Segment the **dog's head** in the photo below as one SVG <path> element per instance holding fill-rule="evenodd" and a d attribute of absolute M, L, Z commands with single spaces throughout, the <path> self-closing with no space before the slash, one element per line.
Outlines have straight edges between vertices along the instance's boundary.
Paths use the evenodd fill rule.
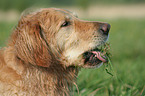
<path fill-rule="evenodd" d="M 84 21 L 77 18 L 77 16 L 70 12 L 62 9 L 50 8 L 45 8 L 47 9 L 42 9 L 37 12 L 31 13 L 27 15 L 22 16 L 22 17 L 19 22 L 15 35 L 12 37 L 16 37 L 15 44 L 16 50 L 19 58 L 32 64 L 41 66 L 45 67 L 49 67 L 51 62 L 56 62 L 54 61 L 58 60 L 62 62 L 67 62 L 65 66 L 76 66 L 90 68 L 96 67 L 105 62 L 105 60 L 101 55 L 101 54 L 97 48 L 106 42 L 108 38 L 109 34 L 110 25 L 106 23 L 100 22 Z"/>

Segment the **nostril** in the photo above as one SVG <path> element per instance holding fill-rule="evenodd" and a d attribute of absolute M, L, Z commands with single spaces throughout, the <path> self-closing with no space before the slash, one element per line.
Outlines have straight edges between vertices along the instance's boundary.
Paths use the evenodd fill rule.
<path fill-rule="evenodd" d="M 103 34 L 108 35 L 109 33 L 110 28 L 110 24 L 104 23 L 106 24 L 103 24 L 100 28 L 100 30 Z"/>

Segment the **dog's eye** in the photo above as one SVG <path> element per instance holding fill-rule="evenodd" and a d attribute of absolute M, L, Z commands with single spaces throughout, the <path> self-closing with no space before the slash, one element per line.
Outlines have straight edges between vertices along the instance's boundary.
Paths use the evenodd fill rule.
<path fill-rule="evenodd" d="M 65 21 L 61 26 L 62 27 L 66 27 L 70 25 L 70 22 L 69 21 Z"/>

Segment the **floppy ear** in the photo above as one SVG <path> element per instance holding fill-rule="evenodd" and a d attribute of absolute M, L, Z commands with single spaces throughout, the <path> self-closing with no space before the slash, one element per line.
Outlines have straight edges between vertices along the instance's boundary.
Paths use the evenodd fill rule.
<path fill-rule="evenodd" d="M 44 67 L 49 67 L 52 60 L 52 54 L 50 50 L 49 45 L 46 39 L 45 38 L 45 34 L 44 36 L 43 30 L 40 25 L 38 18 L 33 16 L 34 17 L 22 17 L 22 18 L 19 22 L 17 27 L 15 31 L 16 31 L 18 35 L 17 38 L 15 45 L 16 51 L 16 53 L 19 59 L 21 59 L 24 63 L 36 65 Z"/>

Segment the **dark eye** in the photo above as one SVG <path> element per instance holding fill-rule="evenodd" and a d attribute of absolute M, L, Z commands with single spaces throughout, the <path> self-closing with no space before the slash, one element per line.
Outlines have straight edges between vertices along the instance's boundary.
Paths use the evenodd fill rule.
<path fill-rule="evenodd" d="M 69 21 L 65 21 L 61 26 L 62 27 L 66 27 L 70 25 L 70 22 Z"/>

